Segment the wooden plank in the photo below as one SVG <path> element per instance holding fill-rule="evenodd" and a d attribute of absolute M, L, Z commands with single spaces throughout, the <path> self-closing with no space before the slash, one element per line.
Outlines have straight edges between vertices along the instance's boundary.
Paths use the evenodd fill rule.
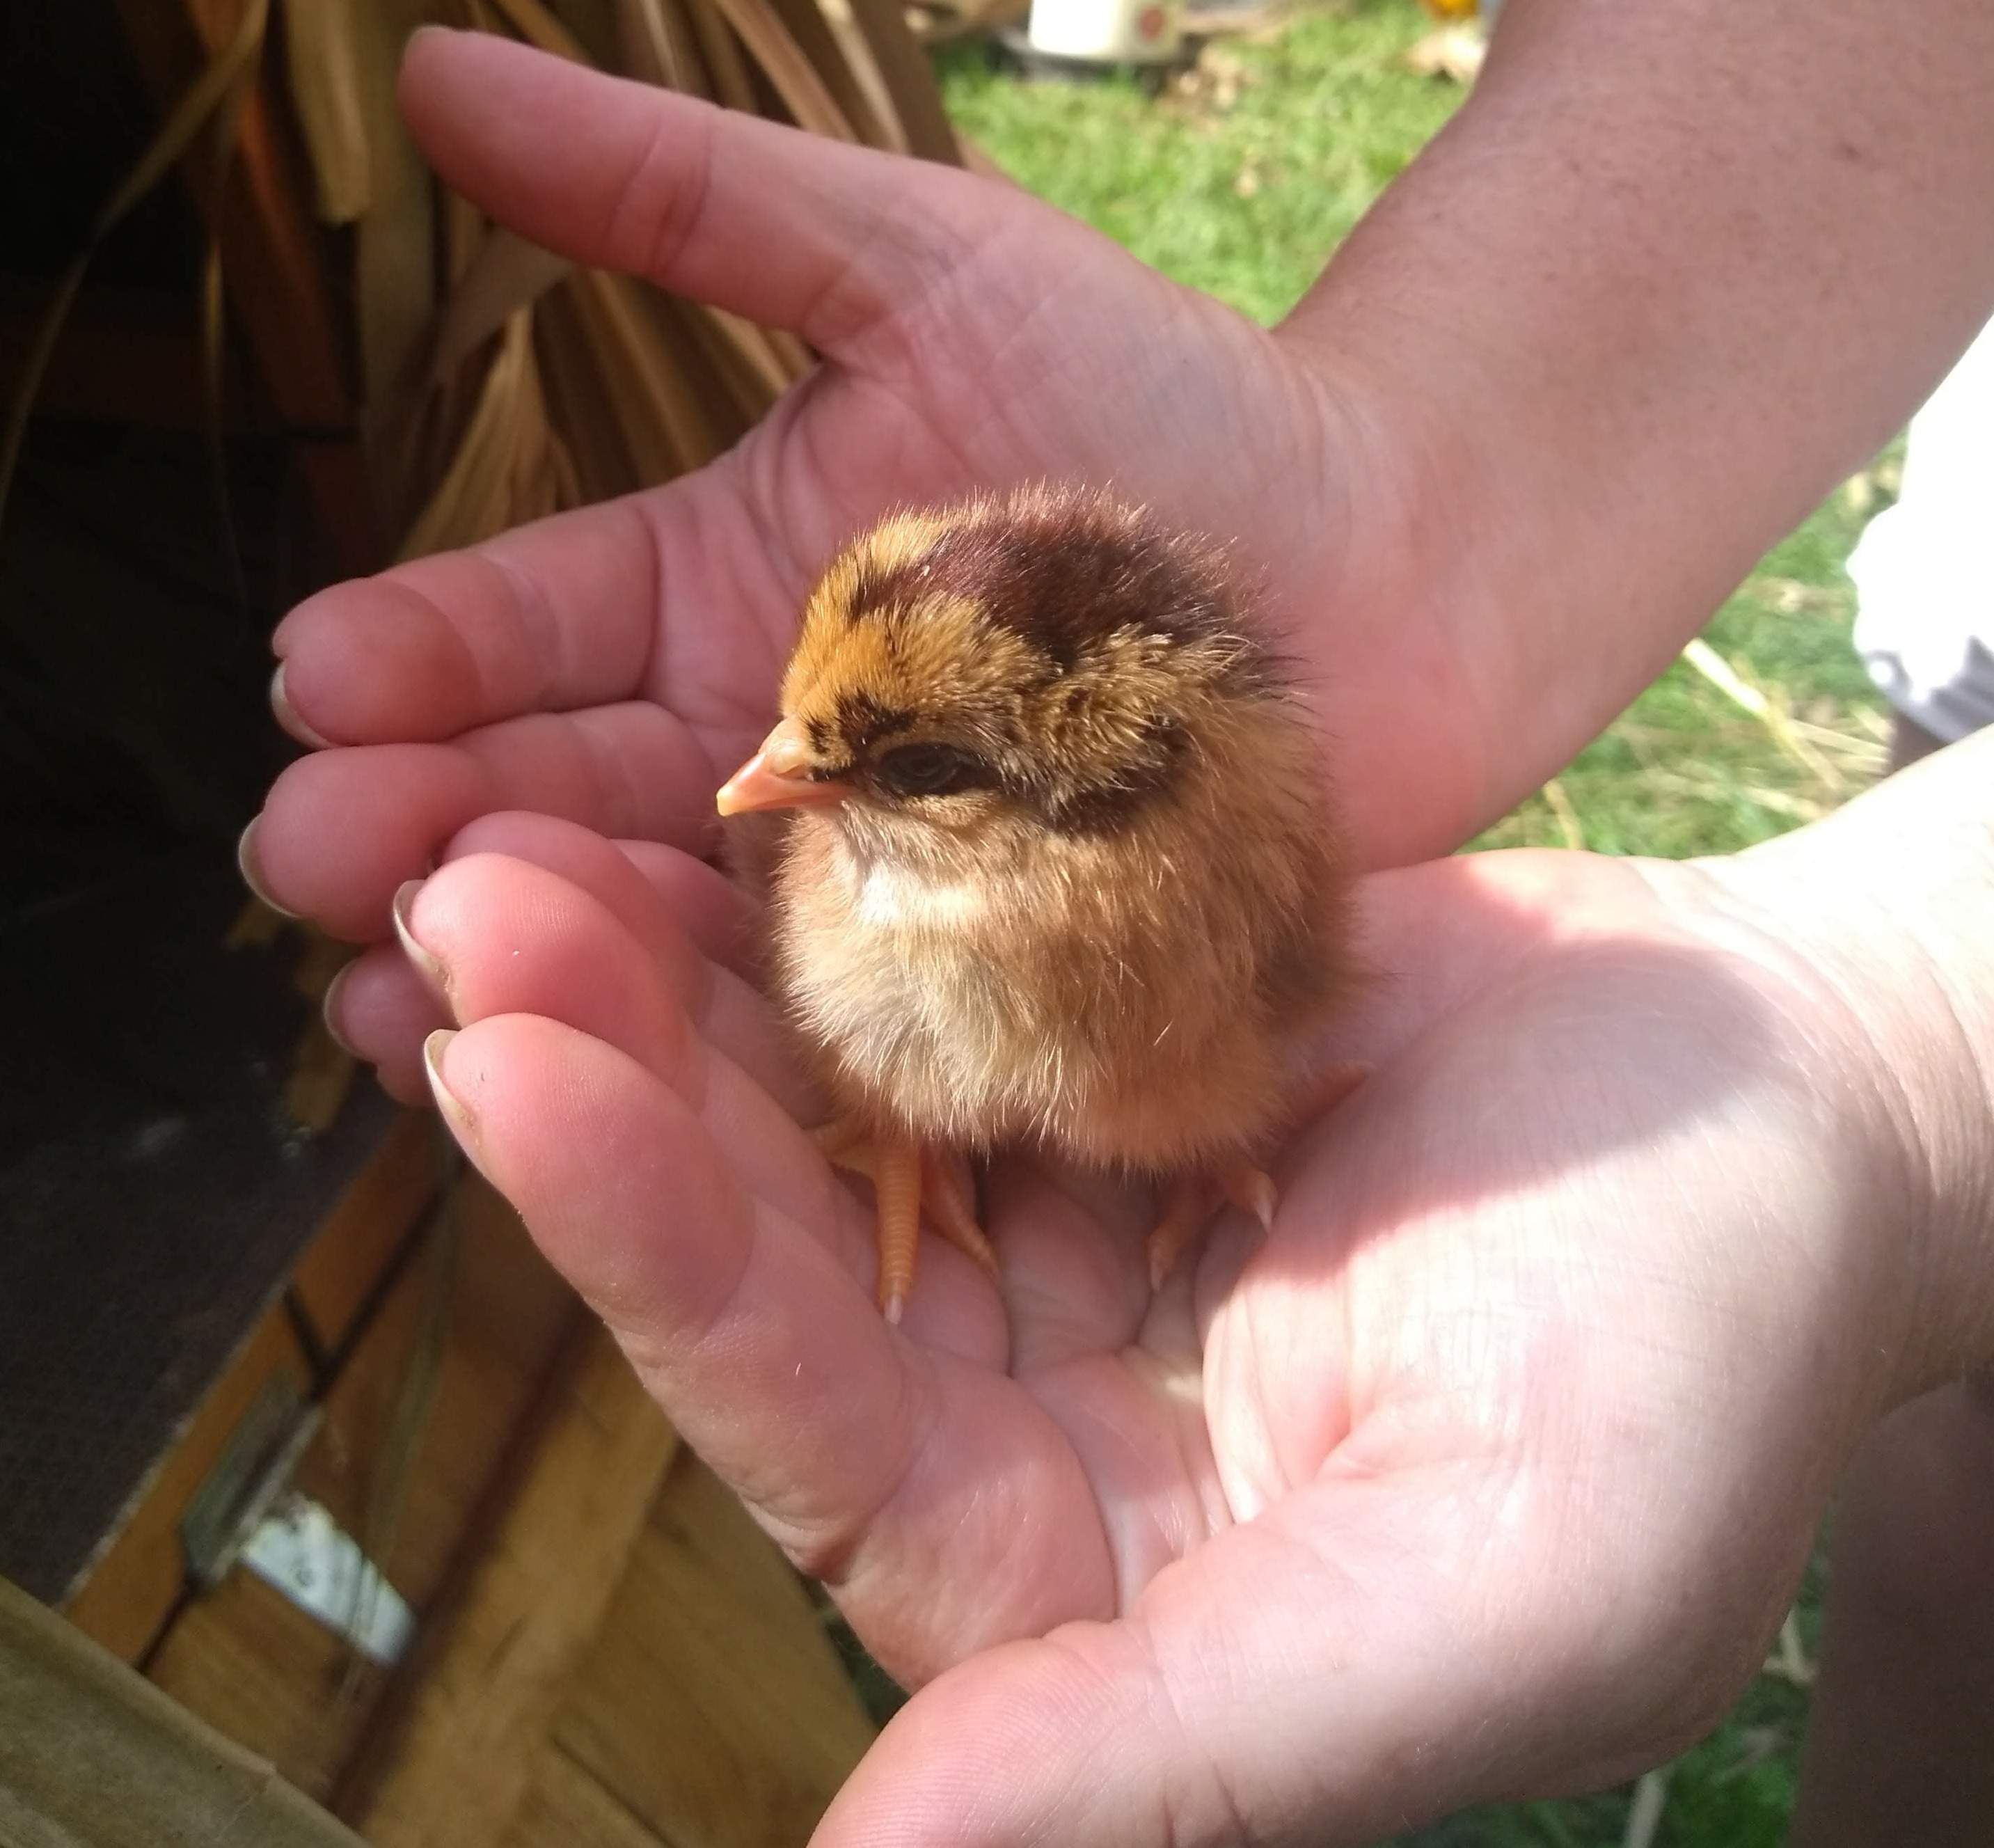
<path fill-rule="evenodd" d="M 255 1843 L 258 1848 L 361 1848 L 357 1837 L 274 1776 L 270 1767 L 206 1727 L 76 1630 L 5 1582 L 0 1581 L 0 1839 L 12 1848 L 156 1848 L 160 1843 Z"/>
<path fill-rule="evenodd" d="M 361 1660 L 356 1670 L 344 1639 L 244 1569 L 237 1568 L 219 1587 L 192 1605 L 174 1625 L 149 1668 L 150 1678 L 180 1706 L 256 1757 L 272 1764 L 286 1781 L 317 1801 L 324 1801 L 349 1757 L 385 1684 L 386 1671 Z"/>
<path fill-rule="evenodd" d="M 800 1848 L 872 1738 L 872 1728 L 799 1579 L 723 1484 L 688 1452 L 674 1466 L 555 1730 L 555 1741 L 662 1840 L 698 1848 Z"/>
<path fill-rule="evenodd" d="M 300 1466 L 296 1486 L 328 1507 L 337 1522 L 380 1554 L 389 1580 L 420 1613 L 433 1603 L 466 1545 L 483 1544 L 473 1530 L 548 1382 L 561 1347 L 579 1320 L 576 1298 L 540 1256 L 511 1209 L 475 1174 L 461 1183 L 457 1203 L 458 1246 L 452 1260 L 446 1335 L 428 1417 L 413 1454 L 396 1460 L 386 1455 L 410 1369 L 418 1364 L 433 1311 L 433 1269 L 426 1252 L 416 1254 L 327 1398 L 325 1427 Z M 369 1532 L 385 1468 L 405 1482 L 404 1506 L 391 1538 Z"/>
<path fill-rule="evenodd" d="M 440 1185 L 441 1161 L 433 1113 L 411 1110 L 396 1120 L 372 1162 L 331 1215 L 292 1273 L 291 1288 L 322 1348 L 334 1351 L 353 1332 L 356 1318 L 377 1288 Z"/>
<path fill-rule="evenodd" d="M 70 1621 L 115 1656 L 135 1661 L 159 1634 L 185 1584 L 187 1570 L 177 1526 L 187 1503 L 218 1461 L 245 1413 L 268 1382 L 281 1375 L 303 1396 L 310 1388 L 307 1364 L 284 1312 L 276 1308 L 257 1323 L 135 1501 L 133 1511 L 63 1610 Z"/>
<path fill-rule="evenodd" d="M 588 1647 L 677 1443 L 607 1333 L 591 1327 L 577 1340 L 543 1408 L 538 1431 L 522 1457 L 515 1490 L 485 1549 L 416 1652 L 406 1700 L 379 1732 L 336 1805 L 377 1848 L 484 1848 L 503 1838 L 523 1808 L 538 1750 Z"/>
<path fill-rule="evenodd" d="M 502 1848 L 658 1848 L 663 1839 L 551 1741 L 543 1747 L 518 1819 L 503 1840 Z"/>
<path fill-rule="evenodd" d="M 540 1257 L 513 1214 L 485 1184 L 473 1177 L 461 1185 L 441 1349 L 433 1349 L 437 1270 L 424 1250 L 401 1274 L 324 1402 L 324 1421 L 294 1479 L 384 1565 L 389 1582 L 420 1613 L 433 1603 L 451 1573 L 486 1542 L 478 1521 L 546 1385 L 552 1363 L 579 1316 L 574 1298 Z M 200 1717 L 276 1764 L 286 1778 L 317 1797 L 334 1788 L 385 1692 L 385 1676 L 371 1667 L 353 1670 L 345 1641 L 238 1567 L 225 1583 L 181 1613 L 150 1663 L 152 1677 Z M 397 1455 L 392 1434 L 412 1373 L 423 1369 L 434 1384 L 414 1447 Z M 400 1504 L 390 1531 L 375 1517 Z"/>
<path fill-rule="evenodd" d="M 312 1389 L 309 1363 L 285 1311 L 274 1308 L 251 1332 L 140 1493 L 111 1544 L 63 1608 L 70 1620 L 122 1660 L 135 1661 L 157 1638 L 183 1587 L 185 1571 L 177 1525 L 190 1499 L 213 1469 L 248 1407 L 269 1380 L 280 1373 L 303 1396 Z M 342 1330 L 427 1198 L 428 1145 L 422 1119 L 413 1113 L 390 1137 L 328 1218 L 296 1273 L 322 1329 Z"/>

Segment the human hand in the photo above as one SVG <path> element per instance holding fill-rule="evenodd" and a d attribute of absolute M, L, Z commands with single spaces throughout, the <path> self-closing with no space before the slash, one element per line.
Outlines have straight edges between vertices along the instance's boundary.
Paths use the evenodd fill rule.
<path fill-rule="evenodd" d="M 1470 1801 L 1609 1781 L 1658 1760 L 1713 1722 L 1756 1665 L 1784 1608 L 1831 1484 L 1861 1431 L 1944 1359 L 1908 1339 L 1931 1301 L 1922 1162 L 1871 1018 L 1804 940 L 1808 913 L 1750 859 L 1698 869 L 1535 854 L 1458 859 L 1365 881 L 1360 916 L 1386 974 L 1324 1054 L 1369 1059 L 1376 1075 L 1289 1151 L 1274 1235 L 1259 1246 L 1232 1223 L 1153 1301 L 1140 1259 L 1149 1204 L 1117 1188 L 1009 1159 L 991 1173 L 988 1222 L 1003 1267 L 1003 1299 L 951 1248 L 932 1244 L 899 1331 L 871 1305 L 869 1220 L 793 1124 L 811 1111 L 751 989 L 690 941 L 666 892 L 708 876 L 660 849 L 628 857 L 564 823 L 504 816 L 481 822 L 403 906 L 409 939 L 464 1029 L 433 1047 L 438 1093 L 464 1145 L 613 1330 L 666 1411 L 896 1674 L 920 1686 L 824 1822 L 823 1844 L 1358 1843 Z M 694 934 L 724 958 L 737 924 L 711 892 Z"/>
<path fill-rule="evenodd" d="M 1450 845 L 1476 818 L 1478 728 L 1460 716 L 1460 667 L 1410 581 L 1432 549 L 1404 543 L 1401 485 L 1378 421 L 1358 417 L 1326 370 L 1211 300 L 1167 282 L 1098 235 L 1011 187 L 944 168 L 837 146 L 477 35 L 433 32 L 413 42 L 403 83 L 408 119 L 443 176 L 505 221 L 586 262 L 640 271 L 670 288 L 804 336 L 825 359 L 734 451 L 690 478 L 323 592 L 279 628 L 279 716 L 314 753 L 280 778 L 255 830 L 245 869 L 272 900 L 351 939 L 385 943 L 390 894 L 475 814 L 516 807 L 561 814 L 612 834 L 695 846 L 707 838 L 714 789 L 763 734 L 802 598 L 831 550 L 888 509 L 1047 475 L 1112 483 L 1178 523 L 1235 537 L 1297 640 L 1348 786 L 1393 791 L 1358 817 L 1369 862 Z M 422 1095 L 416 1048 L 437 1017 L 386 949 L 361 960 L 341 984 L 331 1017 L 399 1095 Z M 1415 409 L 1399 405 L 1392 428 L 1410 439 Z"/>

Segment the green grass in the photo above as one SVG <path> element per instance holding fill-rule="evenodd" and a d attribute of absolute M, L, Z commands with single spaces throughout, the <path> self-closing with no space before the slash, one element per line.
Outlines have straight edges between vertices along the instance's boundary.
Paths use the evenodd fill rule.
<path fill-rule="evenodd" d="M 981 47 L 959 47 L 940 63 L 946 99 L 956 121 L 1023 184 L 1100 229 L 1173 278 L 1218 295 L 1265 324 L 1280 317 L 1312 281 L 1336 243 L 1458 105 L 1460 90 L 1407 69 L 1403 55 L 1431 26 L 1413 0 L 1350 0 L 1309 10 L 1266 41 L 1220 45 L 1189 84 L 1173 84 L 1156 99 L 1126 77 L 1084 84 L 1027 81 L 997 68 Z M 1737 674 L 1797 724 L 1776 732 L 1684 663 L 1674 666 L 1561 776 L 1552 798 L 1535 797 L 1482 836 L 1477 846 L 1583 845 L 1596 851 L 1677 856 L 1739 849 L 1825 812 L 1872 778 L 1882 763 L 1884 710 L 1848 646 L 1854 598 L 1842 567 L 1867 513 L 1839 492 L 1765 560 L 1712 621 L 1704 638 Z M 1879 483 L 1866 477 L 1859 494 L 1874 497 Z"/>
<path fill-rule="evenodd" d="M 954 118 L 1021 183 L 1104 231 L 1174 279 L 1215 293 L 1265 323 L 1280 317 L 1310 283 L 1336 242 L 1458 104 L 1458 89 L 1413 74 L 1401 60 L 1430 24 L 1411 0 L 1349 0 L 1308 11 L 1264 42 L 1225 43 L 1192 81 L 1153 98 L 1132 81 L 1031 81 L 999 70 L 978 47 L 958 48 L 940 61 L 946 98 Z M 1895 463 L 1888 461 L 1833 496 L 1765 559 L 1713 619 L 1704 639 L 1740 680 L 1767 695 L 1776 722 L 1754 715 L 1687 663 L 1678 662 L 1542 794 L 1489 831 L 1475 846 L 1574 845 L 1606 852 L 1677 856 L 1739 849 L 1826 812 L 1874 777 L 1882 763 L 1886 714 L 1849 647 L 1854 602 L 1844 564 L 1878 494 L 1890 492 Z M 1724 1726 L 1672 1767 L 1656 1848 L 1771 1848 L 1782 1839 L 1793 1792 L 1807 1697 L 1791 1681 L 1770 1675 L 1756 1680 Z M 1584 1799 L 1476 1810 L 1402 1839 L 1403 1848 L 1619 1848 L 1633 1794 L 1622 1790 Z M 1810 1658 L 1818 1638 L 1819 1568 L 1803 1589 L 1797 1620 Z"/>
<path fill-rule="evenodd" d="M 1172 278 L 1216 294 L 1264 323 L 1283 315 L 1314 279 L 1334 245 L 1454 108 L 1460 92 L 1406 71 L 1398 60 L 1423 30 L 1422 15 L 1406 4 L 1307 15 L 1270 43 L 1223 44 L 1189 91 L 1174 85 L 1154 101 L 1132 81 L 1026 82 L 996 72 L 978 48 L 958 50 L 943 66 L 951 116 L 1024 186 L 1095 225 Z"/>

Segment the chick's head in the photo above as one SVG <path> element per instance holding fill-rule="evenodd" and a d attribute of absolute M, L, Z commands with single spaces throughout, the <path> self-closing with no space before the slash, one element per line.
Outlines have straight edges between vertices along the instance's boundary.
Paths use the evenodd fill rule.
<path fill-rule="evenodd" d="M 1274 657 L 1239 619 L 1238 592 L 1223 554 L 1099 493 L 1040 488 L 886 519 L 838 555 L 809 599 L 780 691 L 781 721 L 720 795 L 721 810 L 836 805 L 848 826 L 906 845 L 995 828 L 1045 828 L 1069 835 L 1109 830 L 1146 804 L 1170 799 L 1228 731 L 1283 694 Z"/>

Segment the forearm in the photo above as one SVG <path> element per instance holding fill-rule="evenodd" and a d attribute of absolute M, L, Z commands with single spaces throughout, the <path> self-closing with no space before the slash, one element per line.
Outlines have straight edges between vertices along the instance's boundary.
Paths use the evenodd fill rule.
<path fill-rule="evenodd" d="M 1283 330 L 1378 427 L 1376 452 L 1401 459 L 1395 498 L 1409 523 L 1392 543 L 1417 551 L 1424 595 L 1467 665 L 1488 771 L 1480 817 L 1492 818 L 1557 768 L 1660 669 L 1770 544 L 1897 428 L 1994 306 L 1994 12 L 1981 0 L 1845 0 L 1834 6 L 1737 5 L 1733 0 L 1509 0 L 1486 73 L 1453 124 L 1379 204 Z"/>
<path fill-rule="evenodd" d="M 1874 1068 L 1848 1075 L 1897 1119 L 1907 1159 L 1902 1212 L 1879 1219 L 1876 1236 L 1903 1245 L 1886 1257 L 1913 1268 L 1907 1335 L 1894 1363 L 1899 1398 L 1970 1370 L 1994 1366 L 1994 731 L 1981 733 L 1899 774 L 1828 821 L 1754 850 L 1737 864 L 1770 910 L 1785 916 L 1793 947 L 1833 984 L 1865 1029 Z"/>

